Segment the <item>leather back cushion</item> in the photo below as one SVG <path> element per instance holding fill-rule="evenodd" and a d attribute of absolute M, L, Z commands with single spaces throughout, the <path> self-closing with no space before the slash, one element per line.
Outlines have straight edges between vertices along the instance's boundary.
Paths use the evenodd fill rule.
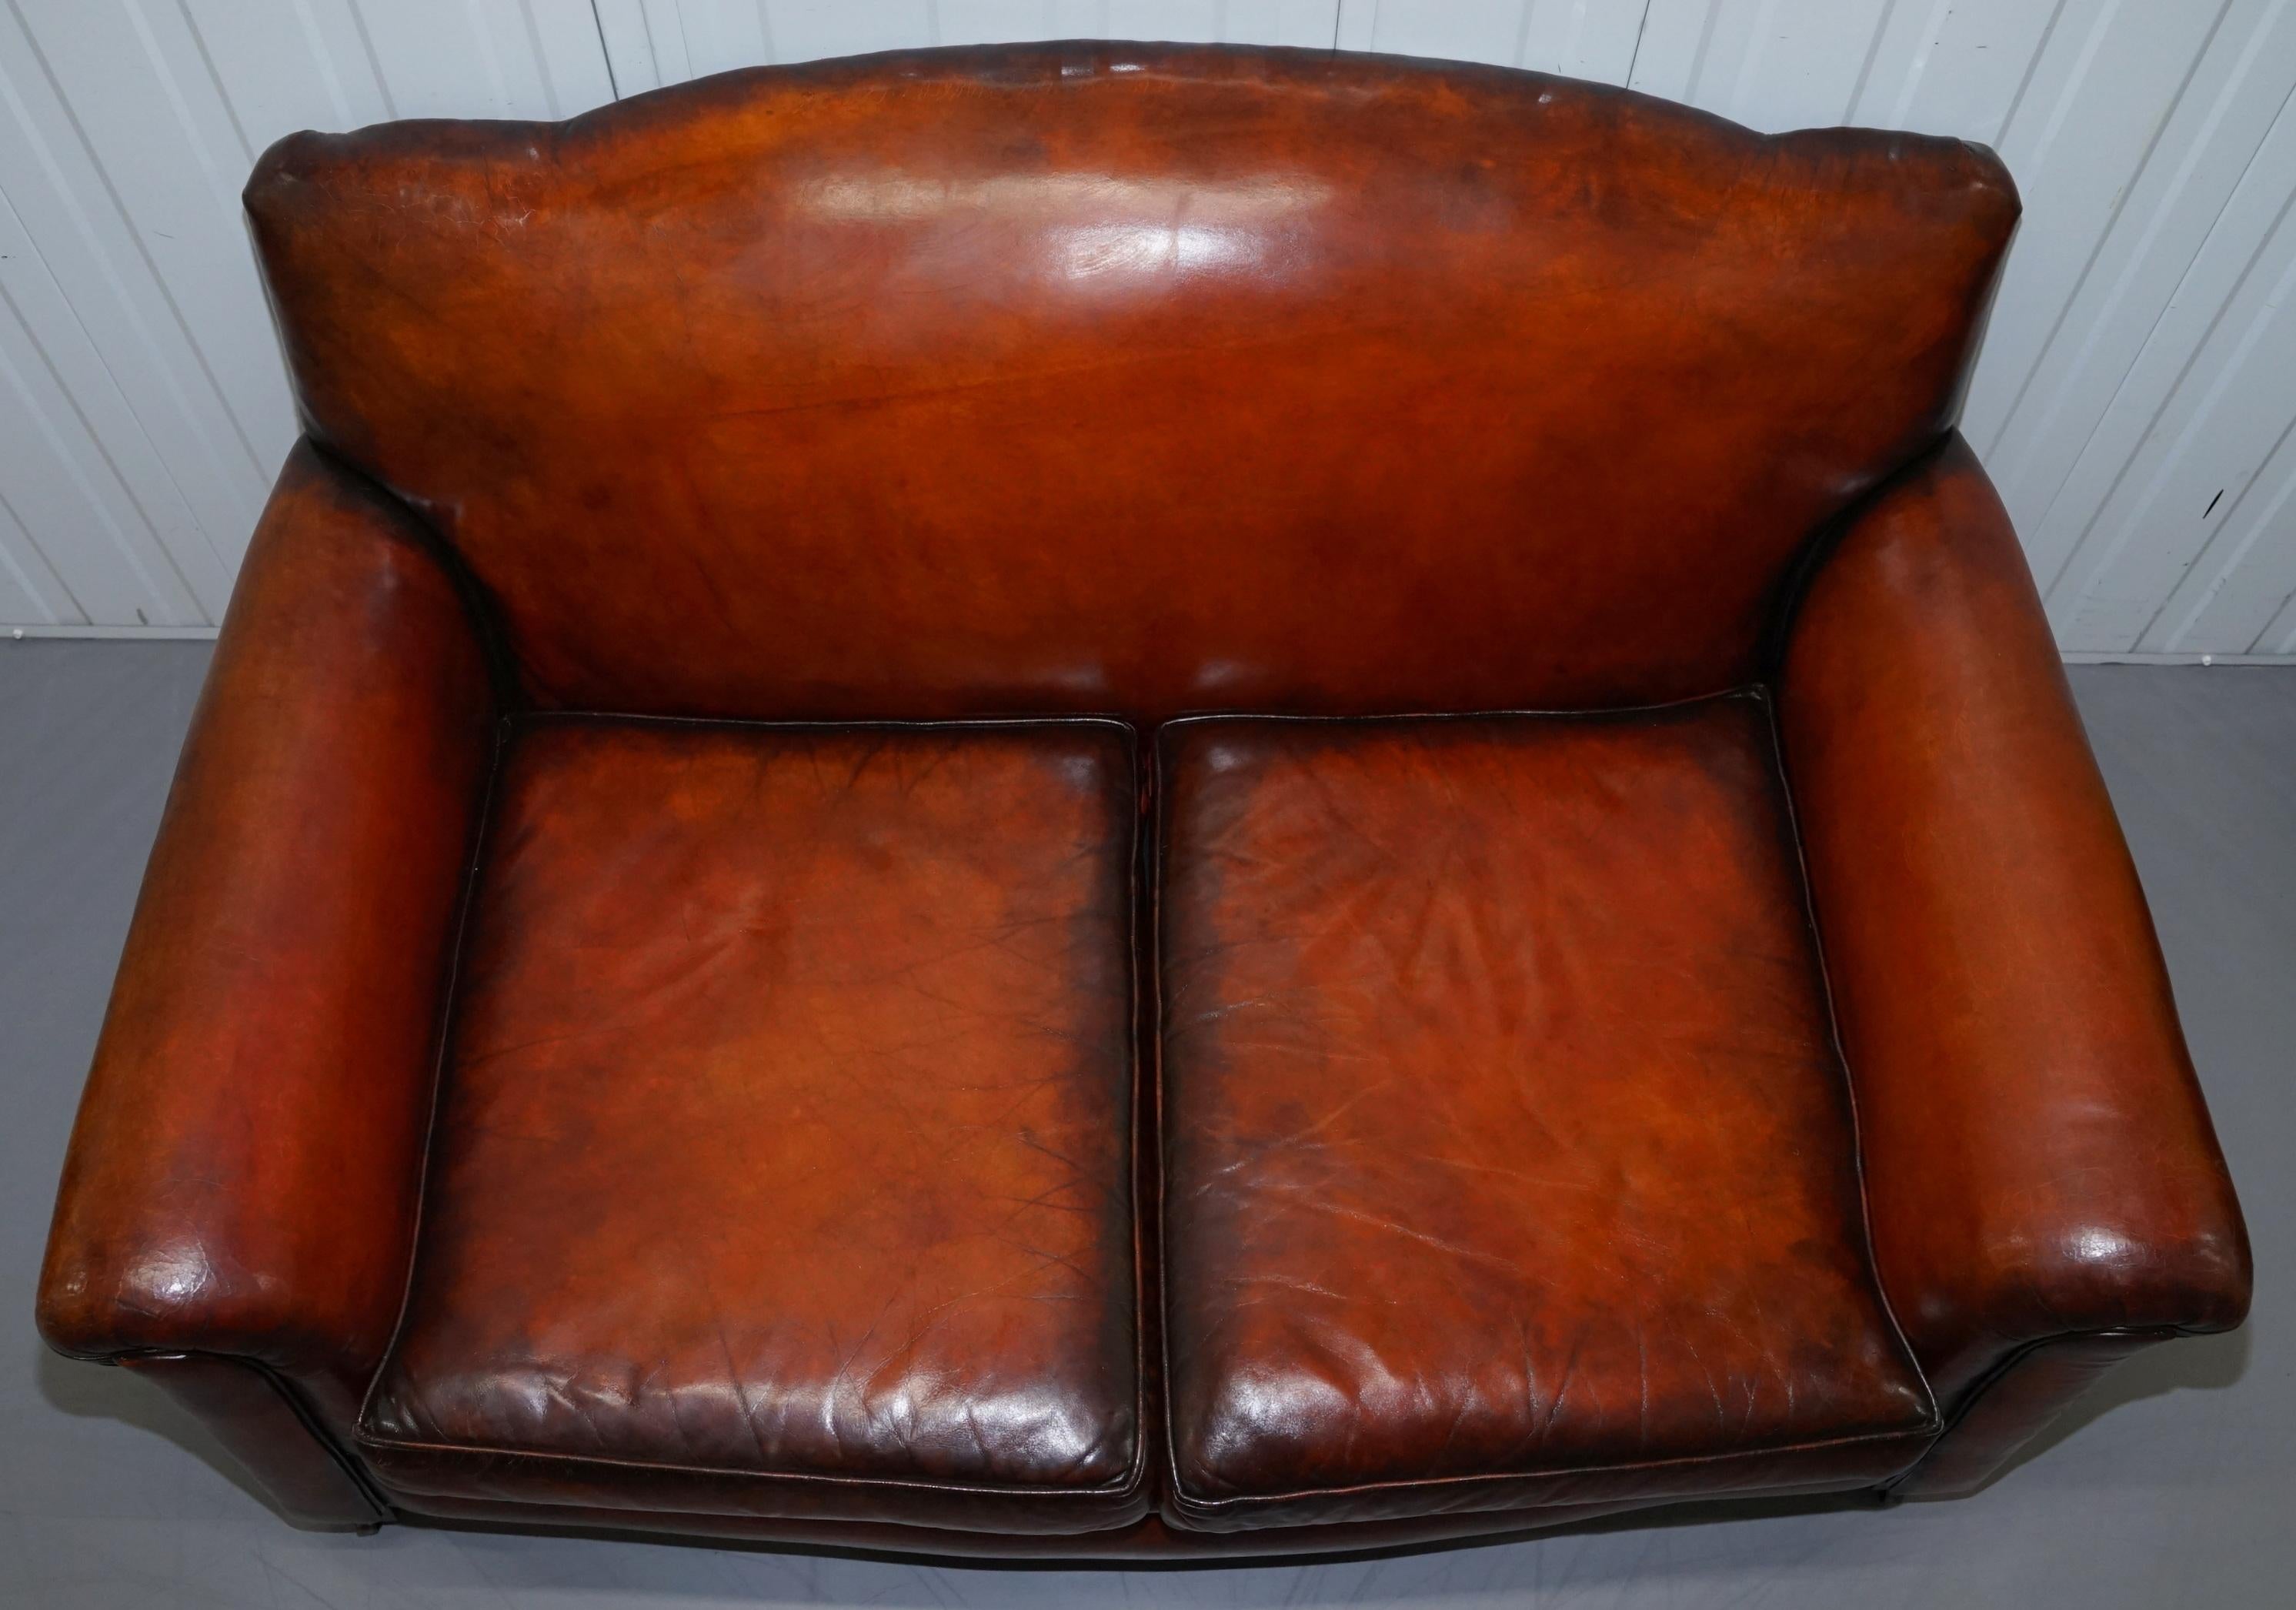
<path fill-rule="evenodd" d="M 769 718 L 1254 709 L 1334 713 L 1624 703 L 1693 695 L 1749 677 L 1769 603 L 1805 538 L 1946 428 L 2017 202 L 1991 154 L 1955 141 L 1836 129 L 1766 138 L 1701 113 L 1612 89 L 1505 70 L 1315 53 L 1105 45 L 940 51 L 730 75 L 611 107 L 564 125 L 414 123 L 285 140 L 263 159 L 246 199 L 308 425 L 317 439 L 426 513 L 493 598 L 530 691 L 541 703 Z"/>

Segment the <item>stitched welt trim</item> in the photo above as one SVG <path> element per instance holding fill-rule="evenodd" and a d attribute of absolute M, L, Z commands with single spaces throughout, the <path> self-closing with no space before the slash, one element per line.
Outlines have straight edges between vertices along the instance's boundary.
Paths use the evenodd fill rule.
<path fill-rule="evenodd" d="M 878 730 L 945 732 L 958 736 L 980 728 L 1057 735 L 1079 727 L 1112 735 L 1120 742 L 1124 766 L 1114 787 L 1111 826 L 1121 838 L 1127 908 L 1120 914 L 1129 965 L 1127 1047 L 1133 1065 L 1125 1097 L 1131 1103 L 1138 1074 L 1138 998 L 1136 905 L 1139 899 L 1140 788 L 1144 740 L 1131 723 L 1098 716 L 864 721 L 761 721 L 554 711 L 513 712 L 501 717 L 471 854 L 470 867 L 447 973 L 447 991 L 434 1065 L 431 1115 L 418 1190 L 414 1238 L 398 1321 L 361 1403 L 354 1431 L 357 1446 L 375 1454 L 431 1454 L 476 1461 L 504 1459 L 545 1463 L 574 1473 L 586 1467 L 649 1471 L 761 1484 L 794 1483 L 964 1495 L 1075 1499 L 1128 1498 L 1144 1489 L 1150 1461 L 1145 1432 L 1148 1389 L 1140 1311 L 1143 1297 L 1136 1173 L 1128 1147 L 1124 1154 L 1133 1227 L 1134 1366 L 1131 1450 L 1122 1474 L 1096 1486 L 952 1483 L 886 1476 L 842 1476 L 819 1473 L 701 1466 L 536 1449 L 397 1438 L 373 1429 L 375 1400 L 397 1355 L 411 1310 L 421 1247 L 422 1215 L 446 1092 L 463 950 L 493 833 L 495 793 L 512 739 L 524 727 L 570 723 L 714 728 L 804 736 Z"/>
<path fill-rule="evenodd" d="M 508 744 L 512 716 L 499 713 L 495 723 L 486 781 L 479 801 L 467 854 L 467 868 L 452 938 L 448 947 L 435 1028 L 430 1108 L 420 1159 L 401 1299 L 389 1342 L 378 1359 L 353 1421 L 354 1443 L 364 1443 L 365 1425 L 378 1390 L 398 1352 L 411 1309 L 423 1220 L 459 987 L 463 956 L 481 876 L 497 785 Z"/>
<path fill-rule="evenodd" d="M 1185 1509 L 1210 1512 L 1384 1493 L 1473 1488 L 1513 1482 L 1523 1483 L 1710 1466 L 1841 1448 L 1898 1442 L 1923 1444 L 1934 1434 L 1934 1425 L 1918 1425 L 1838 1437 L 1762 1445 L 1704 1455 L 1680 1456 L 1656 1460 L 1599 1463 L 1474 1474 L 1384 1481 L 1332 1487 L 1293 1490 L 1272 1494 L 1245 1494 L 1216 1499 L 1198 1497 L 1177 1486 L 1174 1496 Z"/>
<path fill-rule="evenodd" d="M 1591 711 L 1510 710 L 1499 711 L 1357 716 L 1243 712 L 1193 714 L 1169 719 L 1157 726 L 1149 749 L 1154 778 L 1153 867 L 1154 989 L 1157 1006 L 1155 1142 L 1157 1146 L 1158 1337 L 1163 1418 L 1161 1441 L 1164 1486 L 1181 1510 L 1238 1502 L 1237 1499 L 1207 1499 L 1193 1496 L 1179 1466 L 1178 1432 L 1171 1399 L 1170 1254 L 1166 1204 L 1169 1195 L 1166 1151 L 1163 1008 L 1168 973 L 1162 940 L 1163 901 L 1173 826 L 1170 775 L 1177 763 L 1174 752 L 1199 728 L 1224 727 L 1245 730 L 1267 725 L 1345 729 L 1513 719 L 1582 721 L 1677 712 L 1754 692 L 1749 686 L 1652 704 Z M 1452 1477 L 1443 1481 L 1475 1481 L 1485 1477 Z M 1361 1491 L 1376 1491 L 1385 1484 L 1374 1484 Z"/>
<path fill-rule="evenodd" d="M 1435 1491 L 1650 1470 L 1713 1466 L 1848 1446 L 1902 1442 L 1915 1459 L 1938 1435 L 1941 1419 L 1936 1399 L 1889 1305 L 1872 1261 L 1870 1229 L 1864 1227 L 1865 1189 L 1853 1103 L 1849 1115 L 1870 1287 L 1909 1378 L 1920 1387 L 1922 1417 L 1903 1426 L 1846 1436 L 1775 1443 L 1643 1462 L 1602 1463 L 1363 1483 L 1341 1486 L 1210 1497 L 1192 1491 L 1179 1466 L 1177 1434 L 1169 1408 L 1169 1315 L 1164 1315 L 1167 1420 L 1163 1449 L 1171 1495 L 1179 1510 L 1206 1515 L 1296 1502 L 1417 1491 Z M 1691 698 L 1618 709 L 1557 711 L 1515 711 L 1414 717 L 1373 717 L 1211 715 L 1180 718 L 1161 724 L 1153 752 L 1159 773 L 1157 909 L 1160 916 L 1171 824 L 1168 770 L 1187 728 L 1221 725 L 1243 729 L 1265 724 L 1351 727 L 1519 719 L 1588 721 L 1672 715 L 1712 703 L 1738 699 L 1754 706 L 1769 741 L 1768 765 L 1795 861 L 1827 1017 L 1828 1033 L 1845 1090 L 1849 1083 L 1833 1019 L 1831 995 L 1808 905 L 1809 892 L 1776 732 L 1774 702 L 1766 685 L 1753 683 Z M 1166 972 L 1160 940 L 1157 983 L 1160 999 Z"/>
<path fill-rule="evenodd" d="M 522 727 L 567 723 L 715 728 L 804 735 L 885 730 L 967 733 L 972 731 L 1007 729 L 1031 730 L 1088 727 L 1115 729 L 1140 741 L 1138 724 L 1120 717 L 1099 714 L 1069 714 L 910 719 L 761 719 L 582 710 L 542 709 L 516 711 L 509 719 Z"/>
<path fill-rule="evenodd" d="M 1152 1393 L 1149 1327 L 1154 1323 L 1160 1361 L 1161 1333 L 1161 1240 L 1145 1217 L 1150 1211 L 1160 1215 L 1160 1188 L 1144 1194 L 1143 1146 L 1160 1145 L 1160 1121 L 1143 1125 L 1144 1097 L 1154 1074 L 1151 1059 L 1160 1021 L 1158 969 L 1154 962 L 1152 904 L 1158 868 L 1151 858 L 1157 784 L 1152 739 L 1128 725 L 1128 822 L 1126 939 L 1131 1014 L 1128 1042 L 1130 1074 L 1126 1095 L 1124 1156 L 1133 1255 L 1135 1416 L 1132 1477 L 1144 1491 L 1153 1462 L 1151 1442 L 1160 1433 L 1155 1418 L 1168 1418 L 1160 1363 Z M 1149 1291 L 1150 1241 L 1155 1242 L 1157 1290 Z"/>
<path fill-rule="evenodd" d="M 1142 951 L 1142 910 L 1150 883 L 1143 865 L 1144 819 L 1152 785 L 1149 741 L 1136 727 L 1122 723 L 1128 764 L 1124 805 L 1127 826 L 1125 881 L 1128 902 L 1124 916 L 1130 1012 L 1128 1042 L 1130 1077 L 1126 1088 L 1124 1160 L 1133 1256 L 1135 1409 L 1132 1458 L 1126 1476 L 1131 1491 L 1144 1490 L 1152 1466 L 1147 1302 L 1141 1178 L 1138 1159 L 1141 1080 L 1145 1077 L 1143 1053 L 1146 1026 L 1154 1021 L 1144 997 L 1152 985 Z"/>
<path fill-rule="evenodd" d="M 1153 976 L 1147 984 L 1153 1002 L 1152 1046 L 1154 1083 L 1152 1092 L 1158 1383 L 1161 1415 L 1162 1486 L 1176 1505 L 1185 1502 L 1179 1472 L 1170 1359 L 1170 1253 L 1166 1220 L 1168 1185 L 1166 1150 L 1166 1084 L 1163 1050 L 1167 969 L 1163 941 L 1163 899 L 1168 869 L 1171 796 L 1167 761 L 1171 721 L 1156 730 L 1147 749 L 1152 778 L 1153 817 L 1147 828 L 1150 849 L 1150 945 L 1148 956 Z"/>
<path fill-rule="evenodd" d="M 846 1476 L 819 1473 L 757 1470 L 731 1466 L 691 1466 L 607 1455 L 572 1455 L 539 1450 L 390 1439 L 362 1426 L 357 1433 L 360 1446 L 378 1451 L 445 1455 L 478 1461 L 511 1460 L 538 1463 L 576 1473 L 586 1467 L 645 1471 L 760 1484 L 791 1483 L 854 1489 L 934 1492 L 969 1496 L 1082 1499 L 1126 1497 L 1136 1491 L 1142 1470 L 1136 1458 L 1119 1479 L 1094 1487 L 957 1483 L 879 1476 Z"/>
<path fill-rule="evenodd" d="M 2061 1332 L 2025 1342 L 2011 1349 L 1964 1392 L 1940 1431 L 1919 1460 L 1884 1483 L 1878 1491 L 1889 1494 L 1920 1473 L 1949 1441 L 1990 1392 L 2018 1373 L 2030 1359 L 2062 1346 L 2099 1343 L 2128 1343 L 2133 1351 L 2161 1342 L 2213 1333 L 2183 1327 L 2139 1327 Z M 2062 1411 L 2062 1407 L 2038 1420 L 2027 1436 L 2036 1435 Z"/>
<path fill-rule="evenodd" d="M 1828 1039 L 1848 1107 L 1867 1273 L 1883 1316 L 1902 1356 L 1923 1392 L 1937 1435 L 1942 1435 L 1943 1412 L 1922 1365 L 1894 1312 L 1875 1253 L 1863 1142 L 1854 1080 L 1841 1034 L 1840 1019 L 1796 806 L 1793 798 L 1775 701 L 1765 688 L 1757 691 L 1769 736 L 1772 775 L 1777 787 L 1801 890 L 1803 913 L 1826 1014 Z"/>
<path fill-rule="evenodd" d="M 1685 711 L 1700 705 L 1738 698 L 1765 698 L 1765 684 L 1747 682 L 1678 698 L 1636 704 L 1563 709 L 1510 707 L 1491 710 L 1385 712 L 1365 714 L 1258 712 L 1248 710 L 1192 712 L 1157 722 L 1153 733 L 1160 748 L 1174 729 L 1226 723 L 1242 725 L 1272 724 L 1346 727 L 1419 724 L 1459 724 L 1512 719 L 1594 722 Z"/>
<path fill-rule="evenodd" d="M 379 1526 L 396 1518 L 368 1471 L 335 1438 L 294 1386 L 272 1366 L 250 1355 L 197 1349 L 138 1349 L 98 1358 L 90 1357 L 90 1361 L 111 1365 L 130 1362 L 159 1364 L 203 1360 L 244 1368 L 266 1385 L 291 1415 L 346 1479 L 358 1498 L 373 1510 L 372 1524 Z"/>

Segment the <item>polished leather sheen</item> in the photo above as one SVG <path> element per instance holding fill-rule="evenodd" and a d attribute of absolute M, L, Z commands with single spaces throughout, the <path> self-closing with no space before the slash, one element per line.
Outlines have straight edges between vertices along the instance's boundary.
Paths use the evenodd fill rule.
<path fill-rule="evenodd" d="M 1952 421 L 2018 207 L 1992 153 L 1954 141 L 1836 128 L 1768 137 L 1628 91 L 1481 67 L 1296 51 L 1073 44 L 927 52 L 721 76 L 553 125 L 417 122 L 282 142 L 249 183 L 250 222 L 306 426 L 253 539 L 170 798 L 70 1148 L 38 1301 L 45 1338 L 173 1392 L 298 1524 L 358 1528 L 381 1517 L 664 1532 L 979 1557 L 1259 1557 L 1524 1532 L 1680 1499 L 1979 1487 L 2112 1358 L 2246 1312 L 2249 1253 L 2138 891 L 2010 528 Z"/>
<path fill-rule="evenodd" d="M 1161 942 L 1166 1291 L 1176 1515 L 1216 1529 L 1889 1476 L 1912 1461 L 1937 1427 L 1932 1400 L 1882 1304 L 1864 1246 L 1848 1088 L 1835 1056 L 1765 703 L 1747 694 L 1617 716 L 1370 723 L 1207 719 L 1167 727 Z"/>
<path fill-rule="evenodd" d="M 676 1508 L 1081 1531 L 1141 1513 L 1129 1129 L 1134 781 L 1129 731 L 1113 722 L 822 730 L 546 719 L 519 725 L 505 751 L 477 883 L 407 1317 L 360 1425 L 361 1446 L 387 1481 L 407 1491 L 611 1503 L 635 1487 Z"/>
<path fill-rule="evenodd" d="M 1891 1494 L 1906 1498 L 1957 1496 L 1980 1490 L 2014 1458 L 2043 1426 L 2129 1357 L 2164 1340 L 2161 1332 L 2115 1331 L 2091 1335 L 2066 1335 L 2011 1354 L 1981 1389 L 1965 1395 L 1964 1413 L 1923 1461 L 1891 1484 Z"/>
<path fill-rule="evenodd" d="M 2018 1349 L 2067 1335 L 2126 1328 L 2224 1329 L 2245 1316 L 2252 1276 L 2245 1230 L 2184 1041 L 2141 889 L 2073 706 L 2031 578 L 2000 502 L 1957 437 L 1865 511 L 1822 565 L 1794 623 L 1780 682 L 1783 730 L 1845 1048 L 1857 1092 L 1874 1247 L 1883 1283 L 1931 1380 L 1950 1408 Z"/>
<path fill-rule="evenodd" d="M 117 1360 L 127 1372 L 149 1382 L 201 1422 L 243 1468 L 283 1516 L 306 1529 L 370 1531 L 392 1517 L 369 1476 L 347 1456 L 335 1437 L 315 1425 L 297 1392 L 271 1371 L 245 1359 L 209 1355 L 138 1354 Z"/>
<path fill-rule="evenodd" d="M 410 517 L 304 447 L 291 455 L 250 548 L 163 815 L 66 1162 L 40 1290 L 39 1324 L 53 1344 L 78 1357 L 193 1351 L 247 1358 L 285 1377 L 336 1432 L 343 1433 L 390 1338 L 405 1286 L 452 934 L 492 747 L 495 709 L 482 652 L 453 586 Z"/>
<path fill-rule="evenodd" d="M 1274 708 L 1337 712 L 1603 704 L 1702 694 L 1749 678 L 1773 592 L 1809 530 L 1914 454 L 1946 425 L 2017 206 L 1998 161 L 1963 142 L 1838 129 L 1770 138 L 1645 96 L 1501 70 L 1304 52 L 1064 44 L 909 54 L 732 75 L 560 124 L 411 124 L 285 140 L 262 160 L 246 198 L 303 409 L 316 435 L 431 517 L 489 592 L 538 702 L 665 713 L 857 718 Z"/>

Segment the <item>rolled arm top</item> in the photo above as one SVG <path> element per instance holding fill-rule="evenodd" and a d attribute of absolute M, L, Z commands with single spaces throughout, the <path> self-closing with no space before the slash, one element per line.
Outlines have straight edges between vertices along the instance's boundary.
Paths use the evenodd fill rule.
<path fill-rule="evenodd" d="M 2029 1348 L 2060 1338 L 2107 1332 L 2211 1330 L 2238 1324 L 2247 1307 L 2251 1270 L 2244 1226 L 2186 1051 L 2137 877 L 2073 705 L 2035 587 L 2004 509 L 1968 448 L 1956 436 L 1858 515 L 1816 572 L 1788 637 L 1777 699 L 1782 736 L 1857 1111 L 1876 1264 L 1892 1307 L 1948 1409 Z"/>
<path fill-rule="evenodd" d="M 390 1338 L 408 1273 L 452 955 L 499 714 L 483 649 L 458 590 L 405 508 L 304 445 L 291 458 L 252 543 L 168 804 L 68 1157 L 38 1301 L 42 1334 L 76 1357 L 209 1354 L 251 1363 L 283 1380 L 332 1431 L 344 1431 Z M 2055 1341 L 2230 1327 L 2245 1315 L 2251 1272 L 2244 1228 L 2185 1047 L 2140 888 L 2067 689 L 2031 579 L 1999 501 L 1958 438 L 1872 500 L 1818 567 L 1789 631 L 1776 691 L 1782 743 L 1856 1107 L 1872 1238 L 1882 1288 L 1942 1401 L 1956 1413 L 2006 1366 Z"/>
<path fill-rule="evenodd" d="M 294 1380 L 325 1418 L 346 1424 L 388 1340 L 406 1278 L 448 956 L 492 748 L 495 711 L 484 653 L 456 589 L 403 510 L 302 445 L 291 457 L 253 538 L 167 806 L 70 1146 L 38 1297 L 41 1332 L 63 1352 L 103 1359 L 152 1351 L 215 1353 L 247 1359 Z"/>

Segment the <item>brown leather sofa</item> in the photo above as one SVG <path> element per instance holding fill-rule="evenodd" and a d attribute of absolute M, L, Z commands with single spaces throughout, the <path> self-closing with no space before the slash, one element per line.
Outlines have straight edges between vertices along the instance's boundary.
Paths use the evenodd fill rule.
<path fill-rule="evenodd" d="M 1271 1554 L 1518 1531 L 1688 1498 L 1974 1488 L 2088 1380 L 2138 1346 L 2242 1320 L 2250 1256 L 2138 888 L 2013 532 L 1953 419 L 2019 204 L 1993 155 L 1956 141 L 1836 128 L 1770 137 L 1635 94 L 1502 70 L 1308 53 L 1072 45 L 890 56 L 707 79 L 558 125 L 404 123 L 275 146 L 246 199 L 307 427 L 254 538 L 168 805 L 68 1160 L 39 1306 L 53 1346 L 135 1370 L 193 1407 L 300 1524 L 427 1516 L 1017 1557 Z"/>

